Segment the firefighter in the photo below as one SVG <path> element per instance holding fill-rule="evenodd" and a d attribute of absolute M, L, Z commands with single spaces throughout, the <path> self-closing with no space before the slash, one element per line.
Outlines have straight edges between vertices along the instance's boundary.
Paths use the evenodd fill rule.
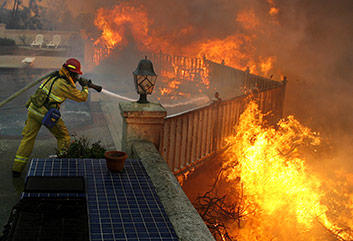
<path fill-rule="evenodd" d="M 28 109 L 27 119 L 22 133 L 23 137 L 17 150 L 12 169 L 13 176 L 16 177 L 20 176 L 32 152 L 36 137 L 43 123 L 55 137 L 57 140 L 57 148 L 60 153 L 64 151 L 70 146 L 70 138 L 68 130 L 60 116 L 60 105 L 68 98 L 78 102 L 83 102 L 87 100 L 88 94 L 88 90 L 87 83 L 80 81 L 79 75 L 82 75 L 80 62 L 77 59 L 71 58 L 65 62 L 60 70 L 55 72 L 42 82 L 42 83 L 34 95 L 32 95 L 26 105 Z M 82 90 L 77 89 L 75 84 L 77 81 L 81 84 Z"/>

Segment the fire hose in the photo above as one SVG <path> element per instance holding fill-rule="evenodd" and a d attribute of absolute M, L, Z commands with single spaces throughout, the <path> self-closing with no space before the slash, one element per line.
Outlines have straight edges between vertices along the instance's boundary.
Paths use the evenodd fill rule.
<path fill-rule="evenodd" d="M 0 102 L 0 108 L 4 105 L 11 101 L 17 97 L 24 92 L 36 85 L 42 81 L 55 73 L 56 72 L 52 72 L 38 79 L 31 82 L 23 88 L 13 94 L 4 100 Z M 80 80 L 84 82 L 84 85 L 86 85 L 90 88 L 92 88 L 96 90 L 97 92 L 101 92 L 102 88 L 101 86 L 96 85 L 92 83 L 92 81 L 81 77 L 79 80 L 80 82 Z"/>
<path fill-rule="evenodd" d="M 90 79 L 86 79 L 81 77 L 81 78 L 78 79 L 78 81 L 81 85 L 85 85 L 89 87 L 90 88 L 94 89 L 98 92 L 101 92 L 102 91 L 102 87 L 94 84 L 92 82 Z"/>
<path fill-rule="evenodd" d="M 27 90 L 31 88 L 42 81 L 43 80 L 54 74 L 54 72 L 52 72 L 44 76 L 39 79 L 33 81 L 27 85 L 23 88 L 16 92 L 12 95 L 6 99 L 4 101 L 0 102 L 0 107 L 1 107 L 7 103 L 14 99 L 21 94 Z"/>

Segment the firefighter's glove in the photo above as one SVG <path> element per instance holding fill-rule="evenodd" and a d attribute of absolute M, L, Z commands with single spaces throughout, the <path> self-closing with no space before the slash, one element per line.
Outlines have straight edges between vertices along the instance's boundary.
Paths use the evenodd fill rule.
<path fill-rule="evenodd" d="M 79 84 L 83 87 L 88 86 L 91 82 L 92 84 L 91 80 L 88 80 L 83 78 L 79 78 L 78 80 Z"/>

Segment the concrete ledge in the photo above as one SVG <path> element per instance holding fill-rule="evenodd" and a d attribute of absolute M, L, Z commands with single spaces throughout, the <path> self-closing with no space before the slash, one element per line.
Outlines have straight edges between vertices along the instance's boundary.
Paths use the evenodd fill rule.
<path fill-rule="evenodd" d="M 183 191 L 177 180 L 169 168 L 165 160 L 161 156 L 155 146 L 151 142 L 145 141 L 136 141 L 131 144 L 133 157 L 141 160 L 156 189 L 156 191 L 175 230 L 179 240 L 184 241 L 215 241 L 215 240 L 204 222 Z"/>

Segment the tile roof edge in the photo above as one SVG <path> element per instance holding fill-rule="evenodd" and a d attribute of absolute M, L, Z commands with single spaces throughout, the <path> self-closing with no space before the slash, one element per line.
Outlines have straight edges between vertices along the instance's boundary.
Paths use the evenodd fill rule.
<path fill-rule="evenodd" d="M 132 153 L 135 158 L 140 159 L 144 166 L 148 175 L 151 179 L 161 202 L 170 220 L 179 239 L 179 240 L 208 241 L 215 241 L 214 237 L 182 189 L 176 178 L 168 166 L 167 163 L 160 154 L 152 142 L 145 141 L 136 141 L 132 143 Z"/>

